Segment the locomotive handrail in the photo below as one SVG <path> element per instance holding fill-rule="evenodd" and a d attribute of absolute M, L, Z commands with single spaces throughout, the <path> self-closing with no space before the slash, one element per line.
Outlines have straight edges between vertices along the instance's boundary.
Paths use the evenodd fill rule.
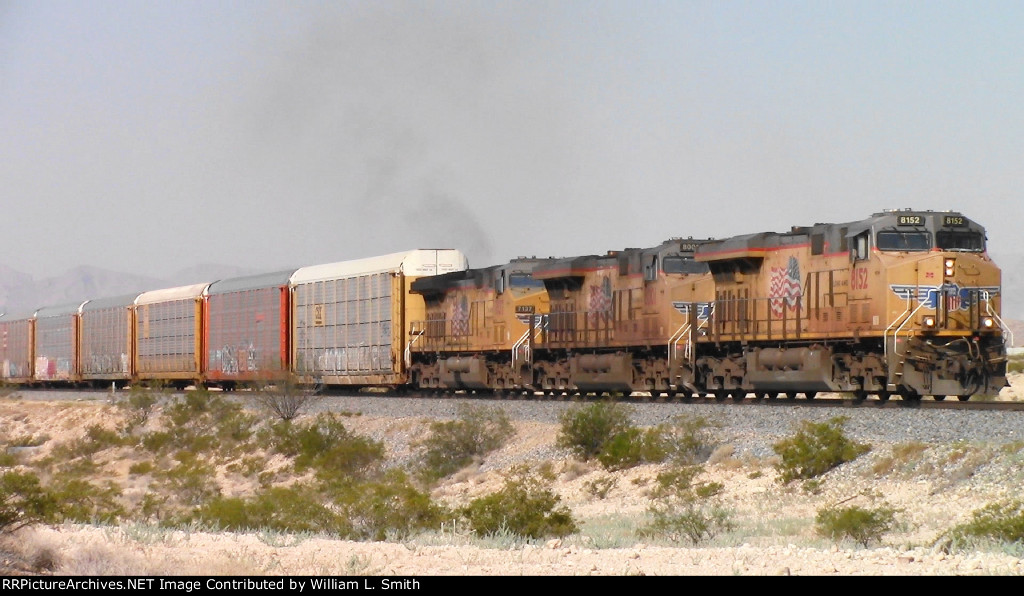
<path fill-rule="evenodd" d="M 412 364 L 412 360 L 411 356 L 412 346 L 421 337 L 425 334 L 425 329 L 420 330 L 417 332 L 414 325 L 409 334 L 413 336 L 407 344 L 404 351 L 404 360 L 406 368 L 411 368 Z"/>
<path fill-rule="evenodd" d="M 532 364 L 532 354 L 529 341 L 529 337 L 532 330 L 535 339 L 539 336 L 546 327 L 547 320 L 545 315 L 539 315 L 534 318 L 536 325 L 531 325 L 529 329 L 514 343 L 512 350 L 512 361 L 515 366 L 519 360 L 517 357 L 521 347 L 525 347 L 524 354 L 524 358 L 528 364 Z"/>
<path fill-rule="evenodd" d="M 517 358 L 521 347 L 525 346 L 524 355 L 524 360 L 529 364 L 531 360 L 530 346 L 529 348 L 528 340 L 533 328 L 529 328 L 515 343 L 512 349 L 512 362 L 514 367 L 519 362 L 519 358 Z"/>
<path fill-rule="evenodd" d="M 999 326 L 1005 337 L 1008 336 L 1009 340 L 1008 346 L 1011 346 L 1015 345 L 1012 331 L 1010 329 L 992 307 L 991 298 L 991 293 L 987 290 L 980 290 L 981 298 L 985 301 L 987 314 L 993 318 Z"/>
<path fill-rule="evenodd" d="M 888 358 L 888 343 L 887 338 L 888 332 L 901 318 L 903 321 L 893 333 L 894 342 L 893 343 L 893 351 L 898 356 L 902 356 L 901 355 L 896 348 L 896 338 L 906 324 L 912 320 L 914 316 L 921 308 L 925 306 L 926 302 L 922 302 L 910 313 L 911 308 L 908 303 L 907 309 L 888 326 L 883 336 L 883 347 L 885 351 L 886 361 Z M 909 316 L 903 317 L 909 312 L 910 312 Z"/>
<path fill-rule="evenodd" d="M 691 327 L 688 315 L 687 320 L 677 331 L 673 333 L 669 340 L 667 348 L 669 356 L 669 365 L 674 360 L 678 351 L 679 342 L 686 336 L 686 347 L 684 351 L 684 356 L 688 361 L 691 350 L 691 339 L 689 335 L 689 331 Z"/>

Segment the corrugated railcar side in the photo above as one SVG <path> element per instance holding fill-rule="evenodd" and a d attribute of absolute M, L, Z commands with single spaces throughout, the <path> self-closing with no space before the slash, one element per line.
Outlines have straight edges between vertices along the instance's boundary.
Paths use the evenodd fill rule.
<path fill-rule="evenodd" d="M 145 381 L 167 381 L 178 386 L 189 382 L 202 383 L 204 378 L 201 364 L 202 346 L 202 302 L 204 293 L 211 283 L 204 283 L 147 292 L 139 295 L 135 302 L 135 346 L 137 377 Z"/>
<path fill-rule="evenodd" d="M 410 293 L 410 283 L 420 277 L 463 270 L 469 265 L 461 251 L 450 249 L 419 249 L 379 257 L 301 268 L 291 276 L 292 306 L 291 326 L 293 370 L 301 380 L 329 385 L 400 385 L 408 382 L 408 370 L 404 361 L 404 353 L 409 343 L 408 325 L 410 321 L 426 319 L 423 296 Z"/>
<path fill-rule="evenodd" d="M 295 269 L 285 271 L 221 280 L 211 285 L 204 300 L 204 356 L 203 369 L 208 383 L 230 388 L 239 383 L 275 380 L 287 375 L 290 369 L 289 333 L 289 280 Z"/>

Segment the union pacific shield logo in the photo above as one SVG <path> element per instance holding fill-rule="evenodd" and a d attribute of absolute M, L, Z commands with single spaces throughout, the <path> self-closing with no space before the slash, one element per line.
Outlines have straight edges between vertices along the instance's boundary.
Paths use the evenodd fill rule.
<path fill-rule="evenodd" d="M 697 320 L 707 320 L 711 315 L 713 311 L 713 303 L 705 302 L 696 303 Z M 686 315 L 691 312 L 691 303 L 682 301 L 673 301 L 673 306 L 677 312 Z"/>
<path fill-rule="evenodd" d="M 983 300 L 986 296 L 993 297 L 1000 294 L 1000 286 L 970 287 L 961 287 L 957 284 L 944 284 L 940 286 L 923 286 L 900 284 L 893 284 L 889 287 L 899 297 L 904 300 L 913 300 L 927 308 L 934 309 L 938 306 L 940 297 L 945 301 L 946 310 L 968 310 L 976 300 Z"/>

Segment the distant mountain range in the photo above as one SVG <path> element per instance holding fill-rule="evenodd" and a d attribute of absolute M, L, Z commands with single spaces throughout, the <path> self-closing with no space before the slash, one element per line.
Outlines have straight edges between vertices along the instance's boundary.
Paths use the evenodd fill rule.
<path fill-rule="evenodd" d="M 31 275 L 0 264 L 0 312 L 22 313 L 46 306 L 59 306 L 97 298 L 110 297 L 145 291 L 220 280 L 264 272 L 238 267 L 214 264 L 202 264 L 182 270 L 167 278 L 156 278 L 116 272 L 89 266 L 77 267 L 60 276 L 37 280 Z M 992 255 L 1002 270 L 1002 315 L 1014 332 L 1015 343 L 1019 346 L 1024 345 L 1024 254 Z"/>
<path fill-rule="evenodd" d="M 30 275 L 0 264 L 0 312 L 21 313 L 33 311 L 44 306 L 61 306 L 96 298 L 111 297 L 146 291 L 214 281 L 258 273 L 259 271 L 225 265 L 203 264 L 179 271 L 167 278 L 157 278 L 116 272 L 89 266 L 77 267 L 60 276 L 36 280 Z"/>

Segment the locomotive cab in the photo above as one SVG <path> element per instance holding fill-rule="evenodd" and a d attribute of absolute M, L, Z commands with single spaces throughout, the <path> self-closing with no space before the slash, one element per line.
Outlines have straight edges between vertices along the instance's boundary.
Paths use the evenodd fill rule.
<path fill-rule="evenodd" d="M 941 399 L 950 393 L 965 399 L 975 392 L 992 393 L 1005 386 L 1005 327 L 1000 317 L 1000 271 L 987 254 L 984 228 L 959 213 L 903 210 L 880 213 L 850 231 L 851 291 L 866 304 L 875 304 L 870 315 L 870 331 L 882 334 L 883 348 L 888 370 L 887 389 L 911 397 L 930 393 Z"/>
<path fill-rule="evenodd" d="M 426 308 L 426 320 L 410 322 L 410 343 L 406 356 L 414 372 L 414 384 L 431 389 L 526 389 L 533 380 L 529 371 L 532 355 L 547 317 L 548 297 L 543 282 L 533 278 L 533 269 L 547 260 L 521 257 L 506 264 L 480 269 L 467 270 L 416 280 L 411 286 L 412 292 L 423 296 Z"/>

